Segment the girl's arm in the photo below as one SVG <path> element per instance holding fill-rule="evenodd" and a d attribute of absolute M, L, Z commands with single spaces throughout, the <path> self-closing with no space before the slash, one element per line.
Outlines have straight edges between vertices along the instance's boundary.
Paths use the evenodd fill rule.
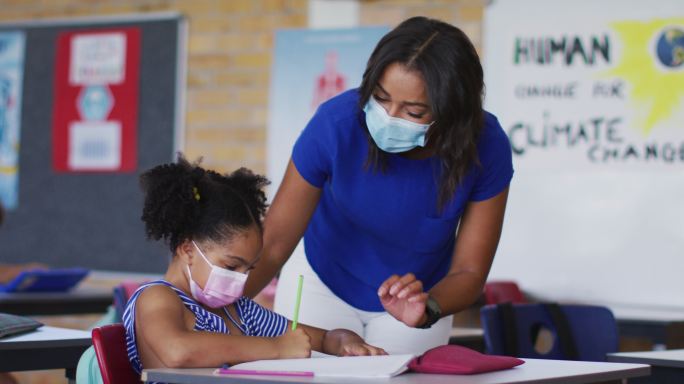
<path fill-rule="evenodd" d="M 492 263 L 501 233 L 508 193 L 508 187 L 497 195 L 485 201 L 471 202 L 467 205 L 458 227 L 456 245 L 453 253 L 451 266 L 447 275 L 428 292 L 423 291 L 422 282 L 410 273 L 401 277 L 394 275 L 387 279 L 377 291 L 385 309 L 397 319 L 412 327 L 420 326 L 426 322 L 425 304 L 429 294 L 438 304 L 444 316 L 458 312 L 467 308 L 480 296 Z"/>
<path fill-rule="evenodd" d="M 194 331 L 186 324 L 187 312 L 177 294 L 165 286 L 151 286 L 142 292 L 136 303 L 136 341 L 143 365 L 147 368 L 166 367 L 172 368 L 217 367 L 227 363 L 231 365 L 252 360 L 309 357 L 311 348 L 311 339 L 304 331 L 290 332 L 277 338 L 255 337 Z"/>
<path fill-rule="evenodd" d="M 253 297 L 267 285 L 288 259 L 302 237 L 320 199 L 321 190 L 308 183 L 299 173 L 290 159 L 285 175 L 276 195 L 266 215 L 264 222 L 264 243 L 261 257 L 254 270 L 250 272 L 244 294 L 249 297 Z"/>

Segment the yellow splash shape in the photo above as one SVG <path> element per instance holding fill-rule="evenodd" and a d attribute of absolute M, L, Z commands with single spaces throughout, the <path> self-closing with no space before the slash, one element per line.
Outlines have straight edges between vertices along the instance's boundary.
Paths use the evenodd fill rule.
<path fill-rule="evenodd" d="M 658 19 L 646 22 L 638 21 L 627 21 L 611 23 L 611 27 L 619 34 L 622 42 L 622 54 L 617 66 L 608 72 L 609 75 L 620 77 L 631 84 L 631 97 L 636 106 L 639 116 L 638 123 L 644 134 L 648 134 L 655 125 L 670 118 L 684 97 L 684 68 L 666 69 L 658 66 L 654 42 L 665 27 L 673 27 L 684 29 L 684 18 L 671 18 L 667 19 Z M 670 30 L 666 38 L 672 38 L 678 31 Z M 677 59 L 681 53 L 675 52 Z"/>

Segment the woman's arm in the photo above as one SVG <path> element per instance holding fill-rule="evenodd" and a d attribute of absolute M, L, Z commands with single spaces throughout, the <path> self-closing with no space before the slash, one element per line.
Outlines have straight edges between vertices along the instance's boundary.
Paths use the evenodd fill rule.
<path fill-rule="evenodd" d="M 180 368 L 220 366 L 226 363 L 233 364 L 262 359 L 292 358 L 309 357 L 311 348 L 310 337 L 303 331 L 287 333 L 276 338 L 257 337 L 193 331 L 186 323 L 188 313 L 178 296 L 167 287 L 153 286 L 146 289 L 136 301 L 136 341 L 143 366 L 147 368 L 163 367 Z"/>
<path fill-rule="evenodd" d="M 430 290 L 429 295 L 437 302 L 444 316 L 458 312 L 469 307 L 480 295 L 492 264 L 501 233 L 508 194 L 508 187 L 497 195 L 485 201 L 471 202 L 467 205 L 457 231 L 457 238 L 450 269 L 447 275 Z M 378 293 L 386 310 L 399 320 L 410 326 L 420 326 L 426 322 L 425 303 L 429 293 L 423 291 L 422 283 L 410 273 L 401 277 L 394 275 L 387 279 L 380 287 Z"/>
<path fill-rule="evenodd" d="M 245 290 L 245 295 L 252 298 L 263 289 L 283 266 L 297 245 L 304 233 L 321 196 L 321 190 L 308 183 L 298 172 L 292 161 L 290 161 L 284 177 L 272 204 L 266 215 L 264 223 L 264 244 L 261 257 L 254 270 L 250 271 Z"/>
<path fill-rule="evenodd" d="M 508 193 L 508 188 L 488 200 L 478 202 L 471 202 L 467 206 L 458 228 L 456 244 L 452 258 L 452 263 L 448 275 L 432 288 L 429 293 L 437 302 L 445 315 L 459 312 L 469 307 L 478 299 L 481 294 L 495 256 L 502 229 Z"/>

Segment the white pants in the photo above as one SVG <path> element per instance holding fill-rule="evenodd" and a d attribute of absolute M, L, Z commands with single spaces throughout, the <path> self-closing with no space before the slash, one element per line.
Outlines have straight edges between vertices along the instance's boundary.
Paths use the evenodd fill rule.
<path fill-rule="evenodd" d="M 298 279 L 299 274 L 303 275 L 303 287 L 298 322 L 324 329 L 346 328 L 353 331 L 363 337 L 368 344 L 383 348 L 390 354 L 412 353 L 418 355 L 431 348 L 448 343 L 453 316 L 448 316 L 441 319 L 429 329 L 418 329 L 407 326 L 386 312 L 370 312 L 357 309 L 336 296 L 319 278 L 307 261 L 304 252 L 302 241 L 283 268 L 277 286 L 274 307 L 275 311 L 290 319 L 293 317 Z"/>

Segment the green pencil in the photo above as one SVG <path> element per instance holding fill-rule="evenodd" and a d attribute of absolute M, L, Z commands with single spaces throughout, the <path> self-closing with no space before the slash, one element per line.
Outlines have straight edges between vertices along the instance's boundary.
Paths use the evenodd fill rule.
<path fill-rule="evenodd" d="M 294 313 L 292 324 L 292 331 L 296 330 L 297 325 L 300 306 L 303 280 L 303 275 L 299 275 L 297 292 L 296 295 L 296 299 Z"/>

